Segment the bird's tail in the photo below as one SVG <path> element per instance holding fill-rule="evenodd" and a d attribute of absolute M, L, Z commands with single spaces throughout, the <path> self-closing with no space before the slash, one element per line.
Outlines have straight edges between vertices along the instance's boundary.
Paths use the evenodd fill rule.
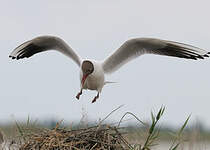
<path fill-rule="evenodd" d="M 106 81 L 105 80 L 104 85 L 112 83 L 116 83 L 118 82 Z"/>

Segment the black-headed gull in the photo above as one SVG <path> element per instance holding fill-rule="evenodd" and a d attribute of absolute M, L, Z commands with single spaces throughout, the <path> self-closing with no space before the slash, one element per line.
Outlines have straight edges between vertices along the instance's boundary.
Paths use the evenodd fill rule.
<path fill-rule="evenodd" d="M 79 99 L 83 89 L 97 90 L 97 94 L 92 101 L 92 103 L 96 101 L 99 97 L 99 93 L 103 90 L 102 89 L 105 84 L 105 74 L 111 73 L 117 70 L 123 65 L 129 61 L 141 55 L 146 54 L 154 54 L 170 56 L 183 58 L 190 59 L 204 59 L 204 57 L 209 57 L 210 52 L 204 50 L 193 46 L 171 41 L 149 38 L 137 38 L 126 41 L 121 47 L 103 61 L 84 60 L 80 58 L 72 48 L 61 39 L 57 37 L 51 36 L 40 36 L 26 42 L 17 47 L 9 56 L 13 59 L 20 59 L 25 57 L 29 57 L 37 53 L 49 50 L 56 50 L 66 55 L 72 59 L 80 68 L 80 81 L 81 89 L 79 93 L 77 94 L 76 98 Z"/>

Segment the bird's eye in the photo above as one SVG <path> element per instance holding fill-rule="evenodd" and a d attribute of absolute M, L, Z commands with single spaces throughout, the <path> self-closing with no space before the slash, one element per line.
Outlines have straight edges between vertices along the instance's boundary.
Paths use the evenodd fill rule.
<path fill-rule="evenodd" d="M 85 71 L 88 73 L 90 73 L 92 71 L 88 69 L 88 70 Z"/>

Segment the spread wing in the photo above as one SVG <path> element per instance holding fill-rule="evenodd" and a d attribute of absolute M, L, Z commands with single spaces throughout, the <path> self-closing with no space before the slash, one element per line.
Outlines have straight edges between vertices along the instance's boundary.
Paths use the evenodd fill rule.
<path fill-rule="evenodd" d="M 181 43 L 176 42 L 157 39 L 147 38 L 139 38 L 135 39 L 132 39 L 127 41 L 117 50 L 110 56 L 103 61 L 102 65 L 105 73 L 111 73 L 115 71 L 121 67 L 123 65 L 133 59 L 144 54 L 153 54 L 170 56 L 189 59 L 195 59 L 193 60 L 200 59 L 204 59 L 204 57 L 209 57 L 210 53 L 202 49 L 189 45 Z"/>
<path fill-rule="evenodd" d="M 21 59 L 26 57 L 26 58 L 30 57 L 35 54 L 41 52 L 49 50 L 56 50 L 64 54 L 69 57 L 74 61 L 75 61 L 78 66 L 80 66 L 81 62 L 81 58 L 73 51 L 71 47 L 70 47 L 61 39 L 57 37 L 51 36 L 39 36 L 41 37 L 37 37 L 22 44 L 13 50 L 11 54 L 8 56 L 11 57 L 13 59 Z"/>

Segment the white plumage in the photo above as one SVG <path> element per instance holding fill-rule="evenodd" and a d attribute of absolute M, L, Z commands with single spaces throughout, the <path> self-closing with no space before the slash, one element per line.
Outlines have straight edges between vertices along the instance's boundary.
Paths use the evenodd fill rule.
<path fill-rule="evenodd" d="M 27 58 L 37 53 L 49 50 L 56 50 L 71 58 L 80 68 L 80 79 L 81 89 L 77 96 L 78 100 L 81 94 L 83 89 L 87 89 L 99 91 L 97 95 L 92 102 L 95 102 L 99 95 L 105 83 L 105 79 L 104 74 L 112 73 L 118 69 L 126 63 L 135 58 L 144 54 L 154 54 L 170 56 L 196 60 L 197 59 L 204 59 L 204 57 L 209 57 L 210 53 L 202 49 L 189 45 L 181 43 L 176 42 L 157 39 L 149 38 L 140 38 L 132 39 L 127 41 L 118 49 L 112 54 L 103 61 L 83 60 L 79 55 L 78 56 L 74 50 L 61 39 L 57 37 L 51 36 L 40 36 L 24 43 L 19 46 L 11 53 L 9 57 L 13 59 L 19 59 L 27 57 Z"/>

